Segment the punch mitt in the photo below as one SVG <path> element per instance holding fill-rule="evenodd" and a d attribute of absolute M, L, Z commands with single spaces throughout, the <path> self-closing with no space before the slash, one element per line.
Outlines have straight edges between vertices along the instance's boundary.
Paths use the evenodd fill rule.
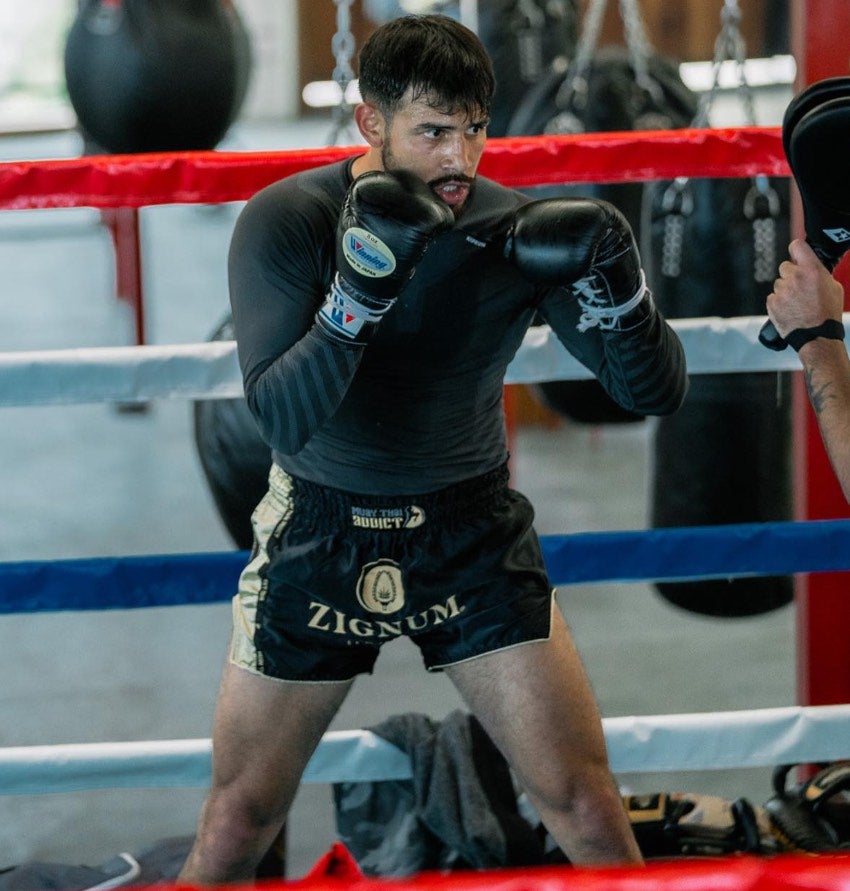
<path fill-rule="evenodd" d="M 850 143 L 850 77 L 836 77 L 817 82 L 799 93 L 789 104 L 783 117 L 782 130 L 783 147 L 801 198 L 805 237 L 823 264 L 832 271 L 850 246 L 850 171 L 847 164 L 847 148 Z M 764 346 L 779 351 L 788 345 L 769 320 L 761 329 L 759 340 Z"/>

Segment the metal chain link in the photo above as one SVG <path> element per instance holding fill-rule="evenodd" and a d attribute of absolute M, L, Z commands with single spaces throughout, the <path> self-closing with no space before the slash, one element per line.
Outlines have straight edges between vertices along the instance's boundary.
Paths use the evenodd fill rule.
<path fill-rule="evenodd" d="M 721 13 L 721 29 L 715 44 L 712 83 L 711 89 L 702 96 L 694 126 L 709 126 L 710 110 L 718 91 L 721 66 L 727 60 L 735 63 L 737 79 L 736 90 L 744 112 L 745 123 L 752 126 L 756 124 L 755 106 L 753 92 L 746 75 L 746 45 L 741 32 L 741 11 L 737 0 L 725 0 Z M 777 220 L 781 211 L 779 197 L 765 174 L 757 174 L 752 179 L 752 184 L 744 199 L 743 215 L 752 223 L 753 263 L 753 280 L 760 283 L 771 282 L 775 276 L 778 253 L 777 241 L 778 237 Z"/>
<path fill-rule="evenodd" d="M 763 174 L 757 174 L 753 179 L 753 184 L 745 197 L 744 206 L 744 216 L 752 222 L 753 232 L 754 265 L 753 274 L 755 282 L 770 282 L 775 279 L 778 257 L 778 245 L 777 219 L 780 214 L 780 200 L 777 192 L 773 189 L 767 176 Z"/>
<path fill-rule="evenodd" d="M 620 11 L 624 26 L 624 32 L 632 66 L 635 73 L 636 83 L 657 101 L 662 101 L 661 93 L 659 85 L 649 74 L 648 61 L 652 53 L 652 47 L 648 38 L 637 0 L 620 0 Z"/>
<path fill-rule="evenodd" d="M 661 206 L 663 217 L 663 228 L 661 252 L 661 274 L 668 278 L 678 278 L 681 274 L 684 249 L 684 241 L 687 218 L 693 213 L 694 201 L 689 179 L 685 177 L 678 177 L 671 182 L 662 195 Z"/>
<path fill-rule="evenodd" d="M 710 113 L 719 89 L 721 67 L 725 61 L 735 62 L 738 83 L 736 88 L 748 125 L 755 125 L 756 119 L 753 92 L 746 75 L 746 45 L 741 32 L 741 11 L 737 0 L 724 0 L 721 16 L 721 28 L 714 45 L 711 87 L 701 95 L 697 111 L 691 125 L 695 128 L 710 127 Z M 768 282 L 774 279 L 777 260 L 777 219 L 781 211 L 779 197 L 765 174 L 757 174 L 752 179 L 752 184 L 744 199 L 743 215 L 752 223 L 754 256 L 753 279 L 757 282 Z M 670 250 L 675 253 L 682 239 L 675 236 L 675 223 L 672 228 L 673 236 L 670 243 Z M 686 188 L 688 182 L 680 177 L 676 182 L 677 191 Z M 673 269 L 676 263 L 668 263 L 668 269 Z"/>
<path fill-rule="evenodd" d="M 724 5 L 721 11 L 721 29 L 715 42 L 712 72 L 712 83 L 710 89 L 702 94 L 697 113 L 691 126 L 698 128 L 709 126 L 710 111 L 718 91 L 722 64 L 726 61 L 735 61 L 738 83 L 737 89 L 745 111 L 746 124 L 752 125 L 756 123 L 752 90 L 746 76 L 746 47 L 741 31 L 741 11 L 737 0 L 724 0 Z"/>
<path fill-rule="evenodd" d="M 589 75 L 593 57 L 598 41 L 607 0 L 591 0 L 582 21 L 582 25 L 573 60 L 555 97 L 555 106 L 560 110 L 547 124 L 543 131 L 547 134 L 571 134 L 584 132 L 584 125 L 578 113 L 586 106 L 589 88 Z"/>
<path fill-rule="evenodd" d="M 354 142 L 353 106 L 347 100 L 347 90 L 355 78 L 352 62 L 356 49 L 355 37 L 351 29 L 351 10 L 354 0 L 333 0 L 336 7 L 336 31 L 332 39 L 331 47 L 335 62 L 332 78 L 340 88 L 340 99 L 333 113 L 333 125 L 328 138 L 328 145 L 335 145 L 344 134 Z"/>
<path fill-rule="evenodd" d="M 545 15 L 533 0 L 518 0 L 517 9 L 520 20 L 516 32 L 519 63 L 519 73 L 522 80 L 527 83 L 533 84 L 543 76 L 545 66 L 543 44 L 546 22 Z"/>
<path fill-rule="evenodd" d="M 582 27 L 577 47 L 570 80 L 582 81 L 586 84 L 587 75 L 591 65 L 593 54 L 597 46 L 603 18 L 607 4 L 607 0 L 591 0 L 582 22 Z"/>
<path fill-rule="evenodd" d="M 584 127 L 578 115 L 573 113 L 570 109 L 582 110 L 586 105 L 589 87 L 589 77 L 594 53 L 597 47 L 608 0 L 591 0 L 582 21 L 582 27 L 573 62 L 566 78 L 556 97 L 556 104 L 561 110 L 547 126 L 546 132 L 569 133 L 583 132 Z M 637 0 L 620 0 L 619 6 L 624 28 L 625 39 L 635 77 L 636 84 L 657 102 L 664 101 L 658 83 L 649 75 L 648 60 L 652 52 Z"/>

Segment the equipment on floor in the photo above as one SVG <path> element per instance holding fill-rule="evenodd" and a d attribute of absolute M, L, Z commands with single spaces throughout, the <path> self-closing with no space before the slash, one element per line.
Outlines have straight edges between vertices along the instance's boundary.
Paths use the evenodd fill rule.
<path fill-rule="evenodd" d="M 850 801 L 847 794 L 850 789 L 850 763 L 841 762 L 823 767 L 812 776 L 789 789 L 786 781 L 791 770 L 800 765 L 782 765 L 773 772 L 774 796 L 767 801 L 765 806 L 773 831 L 785 851 L 818 853 L 850 850 Z"/>
<path fill-rule="evenodd" d="M 403 876 L 425 871 L 451 871 L 570 863 L 546 829 L 528 797 L 516 781 L 507 763 L 474 716 L 458 709 L 439 721 L 415 711 L 392 716 L 370 730 L 410 756 L 412 778 L 387 781 L 340 782 L 333 785 L 337 834 L 367 876 Z M 622 801 L 644 859 L 717 857 L 735 854 L 772 855 L 782 850 L 764 808 L 743 797 L 727 798 L 695 792 L 656 792 L 622 795 Z"/>

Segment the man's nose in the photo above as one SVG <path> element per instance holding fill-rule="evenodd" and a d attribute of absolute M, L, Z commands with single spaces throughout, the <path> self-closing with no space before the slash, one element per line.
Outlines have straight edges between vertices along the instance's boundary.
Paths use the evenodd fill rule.
<path fill-rule="evenodd" d="M 442 162 L 442 166 L 446 169 L 453 169 L 462 172 L 467 171 L 470 161 L 470 147 L 465 139 L 463 134 L 457 134 L 445 140 Z"/>

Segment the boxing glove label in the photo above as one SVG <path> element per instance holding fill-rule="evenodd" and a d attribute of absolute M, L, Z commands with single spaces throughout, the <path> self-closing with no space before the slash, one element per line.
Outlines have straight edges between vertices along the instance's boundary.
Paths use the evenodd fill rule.
<path fill-rule="evenodd" d="M 382 278 L 391 274 L 396 269 L 396 261 L 392 252 L 384 242 L 368 231 L 359 227 L 351 227 L 343 234 L 342 245 L 343 256 L 348 263 L 357 273 L 370 278 Z"/>

